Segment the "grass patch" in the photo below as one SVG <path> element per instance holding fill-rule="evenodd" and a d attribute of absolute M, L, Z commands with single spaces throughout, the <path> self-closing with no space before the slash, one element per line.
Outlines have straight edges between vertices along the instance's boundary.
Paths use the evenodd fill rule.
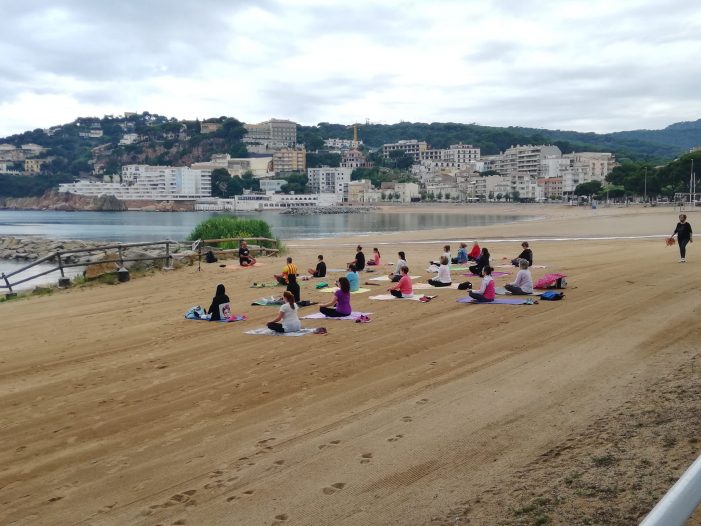
<path fill-rule="evenodd" d="M 278 239 L 273 236 L 271 229 L 267 222 L 257 219 L 244 219 L 231 216 L 216 216 L 207 219 L 195 227 L 188 237 L 189 240 L 231 238 L 245 238 L 262 237 L 276 240 L 276 242 L 257 242 L 258 246 L 269 248 L 278 248 L 281 254 L 284 249 L 284 245 Z M 238 248 L 238 242 L 224 242 L 217 244 L 219 248 L 226 249 L 234 249 Z"/>
<path fill-rule="evenodd" d="M 592 462 L 594 466 L 601 467 L 605 467 L 613 465 L 616 461 L 614 456 L 610 454 L 605 455 L 597 456 L 592 457 Z"/>

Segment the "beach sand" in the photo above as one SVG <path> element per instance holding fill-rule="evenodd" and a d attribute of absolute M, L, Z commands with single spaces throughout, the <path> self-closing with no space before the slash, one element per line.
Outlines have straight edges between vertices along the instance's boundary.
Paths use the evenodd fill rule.
<path fill-rule="evenodd" d="M 386 292 L 386 282 L 352 298 L 353 310 L 372 312 L 372 323 L 303 319 L 305 327 L 325 326 L 330 333 L 293 338 L 244 335 L 274 318 L 276 308 L 249 306 L 252 300 L 282 292 L 282 288 L 251 289 L 249 283 L 269 281 L 284 259 L 265 259 L 266 266 L 233 272 L 212 263 L 159 273 L 122 284 L 79 288 L 0 304 L 0 524 L 214 525 L 381 524 L 636 524 L 698 454 L 699 416 L 701 253 L 691 244 L 687 264 L 679 264 L 677 248 L 666 248 L 661 238 L 553 241 L 562 237 L 661 236 L 673 231 L 677 212 L 668 209 L 513 207 L 537 219 L 508 225 L 314 241 L 290 241 L 290 254 L 302 269 L 312 266 L 320 252 L 332 268 L 352 259 L 356 242 L 369 254 L 378 245 L 386 262 L 405 249 L 412 273 L 428 278 L 426 263 L 441 253 L 442 240 L 486 238 L 494 260 L 517 255 L 521 239 L 548 239 L 532 242 L 536 263 L 549 267 L 532 271 L 536 278 L 549 271 L 568 274 L 565 301 L 525 306 L 456 304 L 463 291 L 439 289 L 431 303 L 368 300 L 369 295 Z M 225 324 L 183 320 L 188 307 L 209 304 L 217 283 L 225 283 L 235 313 L 248 315 L 248 321 Z M 330 298 L 303 281 L 302 298 L 325 302 Z M 477 209 L 505 213 L 505 207 Z"/>

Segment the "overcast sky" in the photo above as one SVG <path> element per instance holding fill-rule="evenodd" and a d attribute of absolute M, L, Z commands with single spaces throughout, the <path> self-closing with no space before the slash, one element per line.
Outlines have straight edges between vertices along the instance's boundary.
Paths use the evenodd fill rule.
<path fill-rule="evenodd" d="M 201 0 L 1 0 L 2 24 L 0 35 L 0 136 L 72 121 L 77 117 L 147 111 L 177 118 L 232 116 L 248 123 L 274 117 L 291 119 L 303 124 L 365 122 L 446 121 L 504 126 L 511 125 L 603 132 L 643 128 L 660 128 L 676 121 L 701 119 L 701 2 L 694 0 L 457 0 L 453 1 Z"/>

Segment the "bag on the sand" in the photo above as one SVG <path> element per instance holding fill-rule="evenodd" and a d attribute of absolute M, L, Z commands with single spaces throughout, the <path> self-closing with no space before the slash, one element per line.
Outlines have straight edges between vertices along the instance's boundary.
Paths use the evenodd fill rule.
<path fill-rule="evenodd" d="M 458 286 L 458 290 L 470 290 L 472 289 L 472 285 L 471 282 L 467 281 L 466 282 L 460 283 Z"/>
<path fill-rule="evenodd" d="M 210 249 L 205 255 L 205 259 L 206 263 L 213 263 L 218 261 L 216 257 Z"/>
<path fill-rule="evenodd" d="M 201 319 L 206 316 L 206 312 L 204 308 L 200 306 L 195 306 L 188 310 L 185 315 L 185 319 Z"/>
<path fill-rule="evenodd" d="M 316 284 L 315 288 L 317 289 L 321 289 L 329 287 L 328 283 L 324 282 L 319 282 L 321 283 Z"/>
<path fill-rule="evenodd" d="M 564 274 L 552 273 L 551 274 L 547 274 L 542 277 L 535 282 L 534 288 L 538 289 L 557 288 L 565 288 L 567 285 L 566 277 Z"/>
<path fill-rule="evenodd" d="M 563 299 L 564 295 L 564 293 L 560 292 L 548 291 L 541 294 L 540 297 L 543 300 L 550 301 L 554 301 Z"/>

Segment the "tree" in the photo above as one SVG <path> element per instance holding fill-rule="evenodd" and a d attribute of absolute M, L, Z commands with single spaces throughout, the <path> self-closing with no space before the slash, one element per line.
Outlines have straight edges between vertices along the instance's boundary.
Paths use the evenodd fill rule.
<path fill-rule="evenodd" d="M 439 191 L 436 195 L 436 199 L 440 201 L 444 198 L 443 197 L 442 191 Z"/>
<path fill-rule="evenodd" d="M 495 197 L 495 195 L 493 191 L 490 191 L 488 195 L 488 199 L 491 201 L 493 201 Z"/>
<path fill-rule="evenodd" d="M 212 189 L 212 196 L 223 198 L 229 197 L 228 183 L 232 179 L 230 174 L 226 168 L 218 168 L 213 170 L 210 176 Z"/>
<path fill-rule="evenodd" d="M 520 192 L 517 190 L 513 190 L 511 193 L 512 200 L 515 202 L 519 202 L 520 200 Z"/>
<path fill-rule="evenodd" d="M 445 198 L 446 200 L 450 200 L 451 198 L 451 194 L 450 192 L 446 192 L 445 194 Z"/>
<path fill-rule="evenodd" d="M 401 196 L 399 193 L 400 192 L 394 192 L 394 199 L 396 200 L 400 200 Z"/>
<path fill-rule="evenodd" d="M 307 187 L 308 179 L 305 173 L 299 172 L 294 172 L 281 177 L 288 182 L 282 186 L 281 190 L 286 193 L 290 193 L 303 194 L 309 192 Z"/>
<path fill-rule="evenodd" d="M 574 191 L 575 195 L 580 196 L 586 196 L 595 195 L 599 193 L 602 189 L 602 185 L 600 181 L 589 181 L 591 182 L 582 183 L 577 186 Z"/>
<path fill-rule="evenodd" d="M 324 148 L 324 141 L 322 137 L 318 134 L 314 134 L 309 136 L 304 139 L 304 144 L 307 151 L 315 152 L 316 151 Z"/>
<path fill-rule="evenodd" d="M 428 195 L 428 200 L 430 201 L 434 201 L 435 197 L 435 194 L 433 192 L 429 192 Z"/>
<path fill-rule="evenodd" d="M 382 191 L 381 196 L 381 200 L 384 201 L 387 199 L 387 196 L 384 191 L 383 193 Z"/>
<path fill-rule="evenodd" d="M 502 197 L 503 197 L 503 194 L 501 193 L 497 193 L 496 197 L 497 201 L 501 201 Z"/>
<path fill-rule="evenodd" d="M 325 166 L 334 167 L 339 167 L 341 160 L 341 155 L 334 153 L 316 153 L 306 152 L 306 163 L 308 168 L 312 168 Z"/>

